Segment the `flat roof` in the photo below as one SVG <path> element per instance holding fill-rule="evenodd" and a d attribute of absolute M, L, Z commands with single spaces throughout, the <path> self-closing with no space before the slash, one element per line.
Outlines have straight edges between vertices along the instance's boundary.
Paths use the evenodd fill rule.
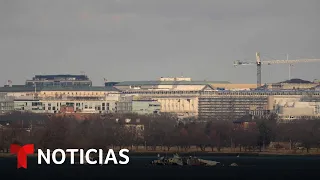
<path fill-rule="evenodd" d="M 19 86 L 5 87 L 0 87 L 0 92 L 32 92 L 36 90 L 37 91 L 119 91 L 118 89 L 114 87 L 96 86 L 69 86 L 67 87 L 63 86 L 59 86 L 41 87 L 37 87 L 23 86 L 17 85 Z"/>
<path fill-rule="evenodd" d="M 226 81 L 124 81 L 116 84 L 115 86 L 130 86 L 134 85 L 139 86 L 148 85 L 152 86 L 153 85 L 199 85 L 216 84 L 230 84 L 230 82 Z"/>
<path fill-rule="evenodd" d="M 45 79 L 48 80 L 62 79 L 69 78 L 75 78 L 77 80 L 89 80 L 88 76 L 86 75 L 79 75 L 63 74 L 59 74 L 55 75 L 36 75 L 31 79 L 33 80 L 27 80 L 27 82 L 34 81 L 38 79 L 41 80 Z"/>
<path fill-rule="evenodd" d="M 47 77 L 51 78 L 58 77 L 88 77 L 85 75 L 79 75 L 65 74 L 59 74 L 55 75 L 36 75 L 33 77 Z"/>

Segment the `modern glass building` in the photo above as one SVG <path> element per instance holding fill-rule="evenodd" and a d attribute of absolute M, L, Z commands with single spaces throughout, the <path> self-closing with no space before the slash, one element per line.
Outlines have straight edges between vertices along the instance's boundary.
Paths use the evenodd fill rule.
<path fill-rule="evenodd" d="M 56 86 L 92 86 L 92 81 L 85 75 L 36 75 L 36 76 L 31 79 L 33 80 L 27 80 L 26 82 L 26 86 L 35 86 L 39 87 Z"/>

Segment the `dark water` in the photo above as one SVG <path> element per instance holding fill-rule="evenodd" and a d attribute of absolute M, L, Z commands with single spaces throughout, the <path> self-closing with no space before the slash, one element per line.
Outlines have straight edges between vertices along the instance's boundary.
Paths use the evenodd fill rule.
<path fill-rule="evenodd" d="M 38 178 L 51 179 L 70 178 L 85 179 L 110 178 L 115 179 L 115 177 L 129 179 L 135 178 L 158 179 L 191 179 L 198 178 L 217 179 L 275 179 L 306 179 L 313 178 L 318 179 L 320 172 L 320 157 L 288 156 L 273 157 L 275 156 L 262 157 L 208 156 L 202 158 L 219 161 L 226 166 L 218 167 L 209 167 L 169 166 L 151 166 L 147 163 L 156 158 L 148 156 L 130 156 L 130 161 L 129 165 L 71 165 L 67 163 L 62 165 L 37 165 L 37 158 L 28 157 L 28 169 L 16 169 L 16 157 L 0 158 L 0 169 L 1 179 L 5 179 L 17 177 Z M 232 163 L 237 163 L 239 167 L 228 167 Z"/>

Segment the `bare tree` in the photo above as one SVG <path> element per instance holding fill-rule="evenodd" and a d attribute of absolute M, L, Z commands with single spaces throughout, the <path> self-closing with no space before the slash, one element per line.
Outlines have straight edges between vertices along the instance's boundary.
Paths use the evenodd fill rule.
<path fill-rule="evenodd" d="M 0 149 L 8 149 L 11 143 L 15 142 L 23 144 L 32 143 L 38 148 L 98 148 L 119 147 L 117 148 L 129 147 L 138 149 L 139 146 L 144 145 L 152 150 L 156 150 L 160 146 L 161 150 L 165 150 L 169 151 L 172 147 L 176 147 L 180 150 L 188 151 L 194 145 L 202 151 L 206 151 L 206 147 L 211 147 L 212 152 L 216 148 L 218 152 L 224 147 L 239 147 L 241 152 L 243 147 L 245 151 L 254 149 L 260 146 L 260 151 L 265 148 L 272 141 L 282 141 L 289 142 L 293 146 L 299 144 L 299 147 L 304 147 L 308 153 L 311 148 L 318 148 L 320 139 L 320 121 L 305 119 L 288 123 L 276 123 L 276 117 L 271 116 L 255 120 L 256 126 L 249 126 L 249 128 L 238 127 L 227 121 L 219 121 L 217 120 L 204 123 L 194 121 L 178 123 L 176 116 L 166 113 L 158 115 L 118 114 L 97 114 L 88 116 L 86 120 L 80 120 L 68 115 L 50 115 L 16 112 L 1 117 L 10 123 L 0 130 Z M 125 122 L 125 119 L 130 119 L 132 122 Z"/>
<path fill-rule="evenodd" d="M 207 123 L 205 131 L 206 131 L 206 133 L 209 137 L 209 144 L 211 148 L 212 152 L 216 146 L 218 152 L 221 150 L 221 147 L 225 147 L 229 145 L 231 141 L 231 136 L 232 126 L 229 122 L 225 121 L 211 121 Z"/>

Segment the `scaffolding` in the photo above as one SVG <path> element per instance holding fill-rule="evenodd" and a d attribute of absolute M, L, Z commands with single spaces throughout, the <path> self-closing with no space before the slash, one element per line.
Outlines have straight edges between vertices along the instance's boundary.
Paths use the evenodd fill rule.
<path fill-rule="evenodd" d="M 267 96 L 247 96 L 225 95 L 221 95 L 219 96 L 207 96 L 199 97 L 199 104 L 198 108 L 199 114 L 199 119 L 205 119 L 228 120 L 235 120 L 244 116 L 247 114 L 251 113 L 254 115 L 264 115 L 267 111 L 266 107 L 268 102 Z"/>

